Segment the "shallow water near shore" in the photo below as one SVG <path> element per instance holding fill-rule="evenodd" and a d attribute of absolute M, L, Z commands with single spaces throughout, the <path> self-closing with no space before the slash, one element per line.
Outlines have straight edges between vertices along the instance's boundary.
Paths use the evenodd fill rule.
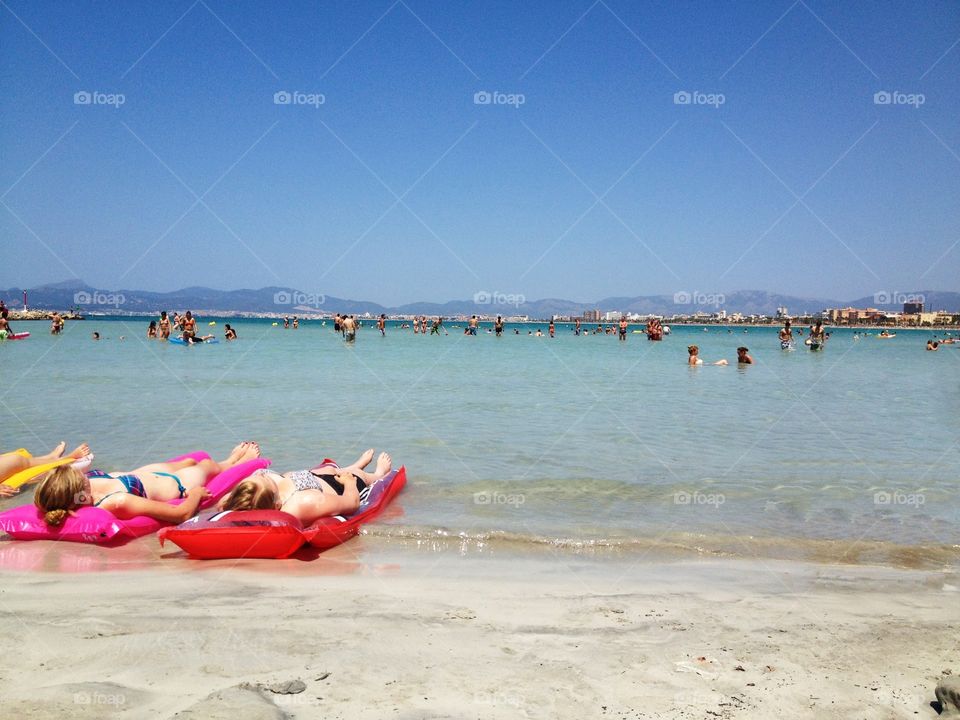
<path fill-rule="evenodd" d="M 660 344 L 631 333 L 625 343 L 604 334 L 577 337 L 563 324 L 554 339 L 526 335 L 537 325 L 509 326 L 505 337 L 467 336 L 448 322 L 450 335 L 425 337 L 389 324 L 386 338 L 365 327 L 352 347 L 318 321 L 304 322 L 296 332 L 255 320 L 228 321 L 240 332 L 239 342 L 188 348 L 145 340 L 145 321 L 92 319 L 68 324 L 62 337 L 47 335 L 47 323 L 18 323 L 32 338 L 0 345 L 4 447 L 43 451 L 60 440 L 92 443 L 99 466 L 124 470 L 198 447 L 223 456 L 239 440 L 256 439 L 280 471 L 308 466 L 327 455 L 347 463 L 368 446 L 387 450 L 409 470 L 409 486 L 392 513 L 369 531 L 427 547 L 434 542 L 461 542 L 480 551 L 494 544 L 545 546 L 559 551 L 769 557 L 927 567 L 957 564 L 960 530 L 958 503 L 960 344 L 924 352 L 928 331 L 899 330 L 888 340 L 835 329 L 824 352 L 780 351 L 775 328 L 678 327 Z M 736 359 L 735 347 L 746 344 L 758 363 L 747 367 L 686 367 L 686 345 L 697 343 L 705 360 Z M 223 320 L 211 329 L 221 337 Z"/>

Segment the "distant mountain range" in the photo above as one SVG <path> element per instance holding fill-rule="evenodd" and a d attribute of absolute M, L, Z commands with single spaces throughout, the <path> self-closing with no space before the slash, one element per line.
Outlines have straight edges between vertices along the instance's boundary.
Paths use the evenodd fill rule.
<path fill-rule="evenodd" d="M 641 314 L 675 315 L 724 310 L 730 313 L 774 315 L 779 307 L 786 307 L 792 315 L 815 313 L 829 307 L 873 307 L 884 310 L 900 311 L 904 302 L 922 298 L 927 310 L 960 310 L 960 292 L 887 291 L 871 296 L 847 300 L 799 297 L 759 291 L 737 291 L 724 295 L 702 293 L 694 290 L 665 295 L 604 298 L 590 304 L 552 298 L 528 300 L 522 296 L 493 292 L 477 292 L 472 299 L 437 303 L 419 302 L 389 308 L 372 302 L 311 294 L 289 287 L 271 287 L 225 291 L 201 287 L 192 287 L 165 293 L 131 290 L 106 290 L 92 287 L 81 281 L 73 280 L 27 289 L 29 306 L 36 309 L 67 309 L 77 307 L 84 313 L 135 314 L 154 314 L 160 310 L 205 312 L 306 315 L 324 313 L 408 315 L 417 314 L 451 316 L 465 314 L 524 315 L 536 318 L 546 318 L 556 315 L 577 316 L 586 310 L 617 311 Z M 23 288 L 12 288 L 0 291 L 0 298 L 12 309 L 21 308 Z"/>

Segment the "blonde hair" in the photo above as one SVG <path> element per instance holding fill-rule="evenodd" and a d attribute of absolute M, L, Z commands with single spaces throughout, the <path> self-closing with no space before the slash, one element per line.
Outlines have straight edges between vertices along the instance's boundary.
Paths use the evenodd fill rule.
<path fill-rule="evenodd" d="M 70 510 L 79 505 L 85 489 L 85 477 L 83 473 L 69 466 L 61 466 L 50 471 L 40 483 L 35 491 L 34 500 L 35 505 L 43 514 L 43 520 L 47 525 L 55 527 L 61 525 L 68 515 Z"/>
<path fill-rule="evenodd" d="M 276 493 L 256 482 L 251 480 L 246 480 L 237 485 L 225 499 L 222 506 L 223 510 L 243 510 L 276 509 Z"/>

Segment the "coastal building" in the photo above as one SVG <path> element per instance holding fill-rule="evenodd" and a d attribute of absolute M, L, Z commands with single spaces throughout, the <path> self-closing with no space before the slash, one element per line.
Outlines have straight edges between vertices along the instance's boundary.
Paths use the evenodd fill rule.
<path fill-rule="evenodd" d="M 783 306 L 779 306 L 776 311 L 776 319 L 780 320 L 784 320 L 789 318 L 788 311 L 787 307 Z"/>
<path fill-rule="evenodd" d="M 594 310 L 585 310 L 583 313 L 582 320 L 588 322 L 599 322 L 601 319 L 601 313 L 599 309 Z"/>
<path fill-rule="evenodd" d="M 924 302 L 905 302 L 903 305 L 903 315 L 918 315 L 924 313 Z"/>

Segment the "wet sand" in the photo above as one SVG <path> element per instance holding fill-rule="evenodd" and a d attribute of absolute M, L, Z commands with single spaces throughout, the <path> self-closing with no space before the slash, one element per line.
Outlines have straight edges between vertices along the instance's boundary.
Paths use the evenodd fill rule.
<path fill-rule="evenodd" d="M 720 560 L 663 562 L 490 552 L 470 555 L 364 536 L 317 558 L 282 561 L 192 561 L 148 538 L 114 549 L 53 543 L 0 543 L 0 614 L 7 657 L 0 674 L 6 717 L 269 718 L 866 718 L 935 718 L 933 690 L 942 671 L 960 672 L 960 580 L 955 573 L 800 563 Z"/>

